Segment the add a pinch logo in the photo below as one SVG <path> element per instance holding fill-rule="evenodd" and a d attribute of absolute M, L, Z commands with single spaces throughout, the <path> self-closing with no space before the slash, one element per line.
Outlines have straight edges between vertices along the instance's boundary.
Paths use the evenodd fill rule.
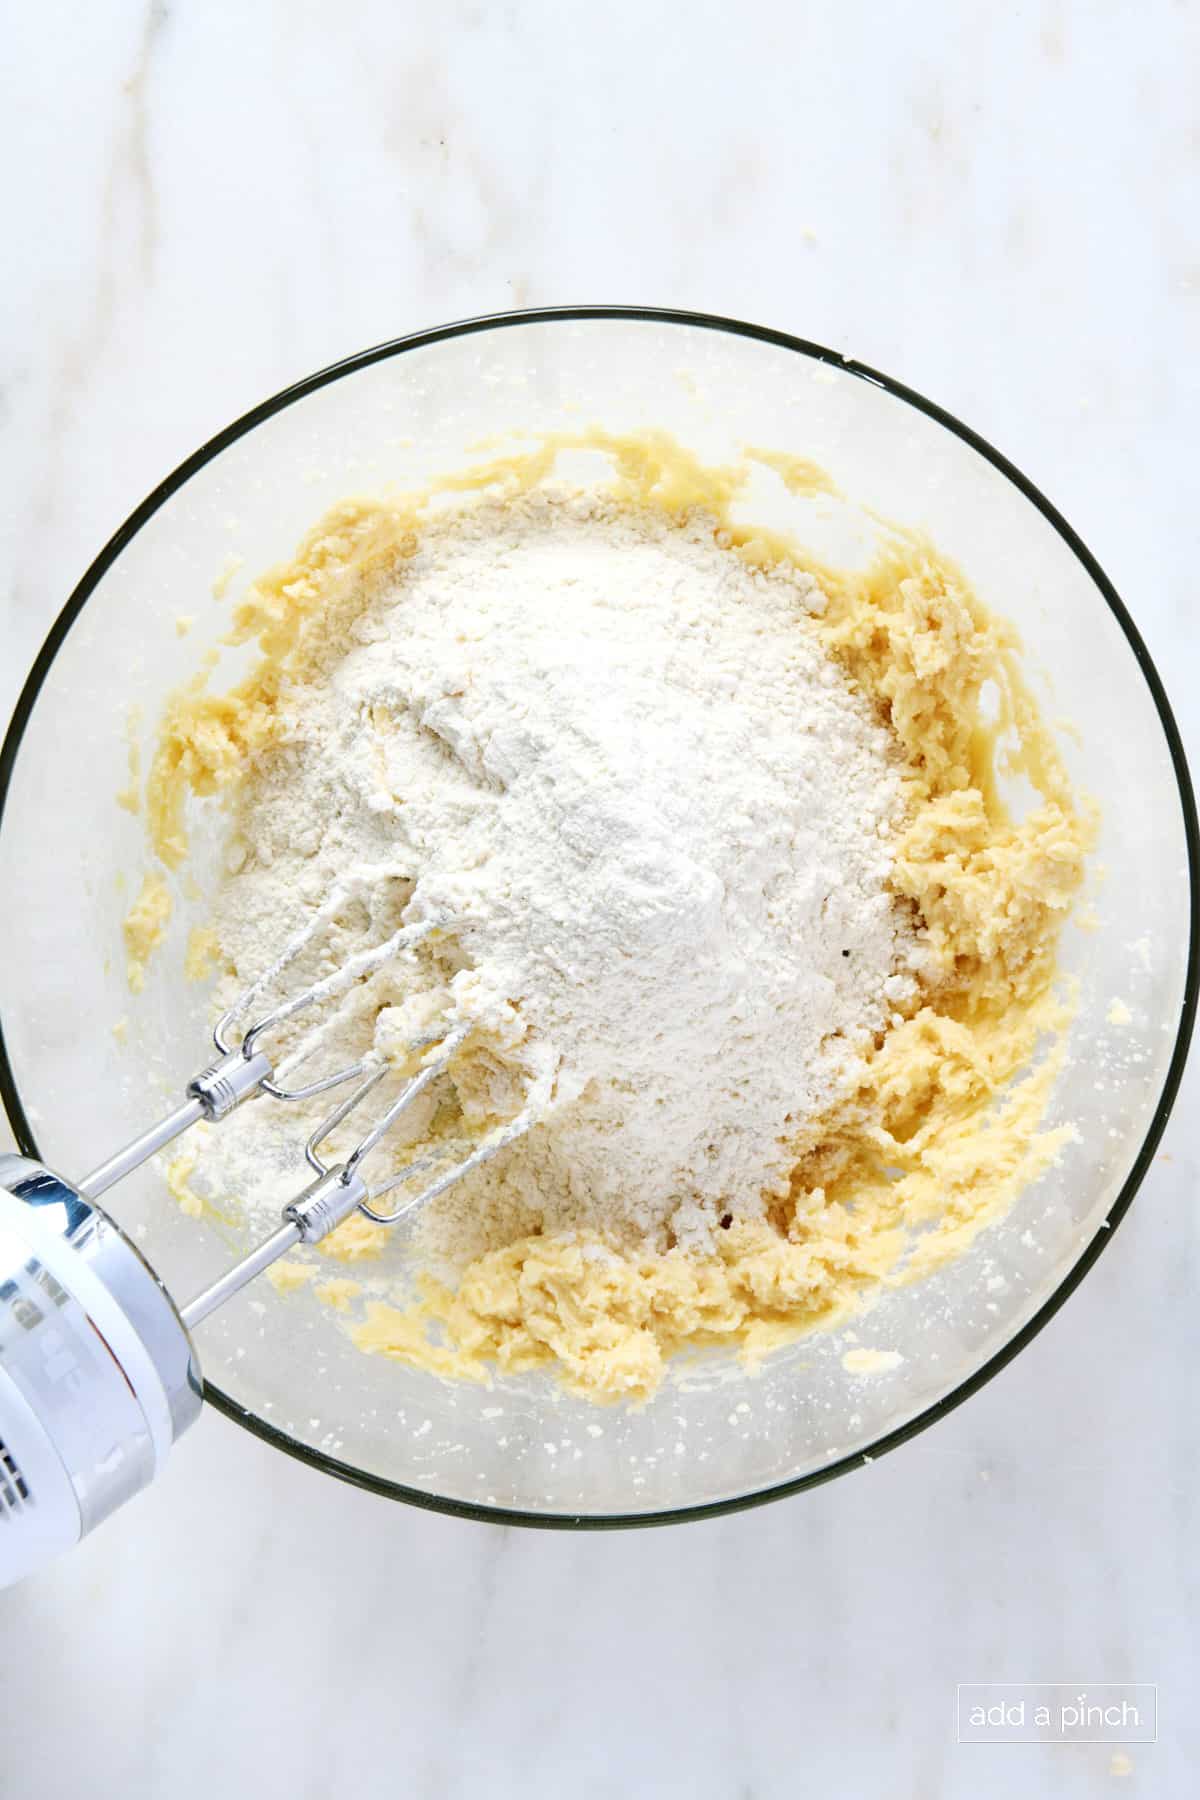
<path fill-rule="evenodd" d="M 1155 1684 L 1111 1683 L 1098 1684 L 988 1683 L 957 1686 L 957 1742 L 962 1743 L 1121 1743 L 1154 1742 L 1157 1736 L 1157 1688 Z"/>

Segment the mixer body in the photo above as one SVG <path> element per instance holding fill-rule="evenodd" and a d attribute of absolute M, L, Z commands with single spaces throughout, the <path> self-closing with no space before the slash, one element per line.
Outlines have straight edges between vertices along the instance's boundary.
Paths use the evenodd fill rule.
<path fill-rule="evenodd" d="M 61 1177 L 29 1158 L 0 1154 L 0 1588 L 19 1579 L 80 1539 L 155 1478 L 175 1440 L 198 1416 L 203 1398 L 199 1369 L 188 1333 L 166 1291 L 129 1239 L 102 1210 Z"/>

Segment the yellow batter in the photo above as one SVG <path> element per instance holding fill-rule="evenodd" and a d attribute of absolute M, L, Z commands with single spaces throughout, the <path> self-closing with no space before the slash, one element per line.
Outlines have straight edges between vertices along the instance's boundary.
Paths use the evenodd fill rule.
<path fill-rule="evenodd" d="M 135 994 L 144 991 L 147 962 L 165 938 L 173 906 L 172 894 L 162 876 L 153 870 L 145 876 L 137 899 L 129 909 L 123 924 L 123 934 L 127 957 L 127 977 L 130 989 Z M 122 803 L 124 796 L 118 796 L 118 803 Z"/>
<path fill-rule="evenodd" d="M 594 431 L 547 439 L 532 453 L 479 466 L 398 502 L 350 501 L 334 509 L 307 538 L 293 561 L 257 582 L 237 611 L 229 643 L 257 642 L 262 656 L 249 677 L 223 696 L 206 692 L 211 662 L 169 706 L 145 794 L 150 836 L 161 865 L 174 871 L 187 857 L 187 797 L 231 794 L 250 759 L 279 739 L 281 693 L 289 678 L 321 668 L 323 644 L 359 612 L 372 583 L 414 549 L 433 492 L 524 492 L 550 476 L 561 450 L 601 450 L 612 462 L 614 491 L 629 505 L 710 517 L 721 544 L 758 567 L 789 559 L 819 576 L 830 603 L 816 630 L 853 683 L 876 703 L 904 753 L 907 814 L 891 885 L 923 921 L 934 958 L 918 1004 L 899 1015 L 868 1056 L 858 1089 L 798 1145 L 790 1193 L 762 1220 L 720 1232 L 714 1253 L 590 1254 L 586 1237 L 529 1236 L 478 1258 L 452 1289 L 424 1278 L 419 1303 L 370 1299 L 356 1310 L 357 1282 L 323 1284 L 362 1350 L 394 1356 L 441 1374 L 487 1381 L 492 1369 L 557 1368 L 568 1387 L 595 1400 L 642 1399 L 657 1389 L 669 1356 L 687 1346 L 727 1344 L 752 1361 L 798 1333 L 848 1317 L 881 1285 L 912 1280 L 962 1252 L 1059 1153 L 1071 1130 L 1040 1127 L 1064 1050 L 1069 1007 L 1054 981 L 1059 933 L 1081 885 L 1091 823 L 1074 802 L 1060 758 L 1020 675 L 1016 633 L 984 608 L 960 571 L 919 535 L 894 529 L 867 570 L 850 573 L 819 566 L 781 536 L 735 522 L 730 510 L 747 478 L 746 468 L 708 468 L 660 434 L 623 438 Z M 153 874 L 126 927 L 131 959 L 140 972 L 165 923 L 162 875 Z M 368 1267 L 386 1241 L 386 1230 L 353 1217 L 321 1249 Z M 746 453 L 800 493 L 833 492 L 823 472 L 803 459 L 757 450 Z M 1038 799 L 1018 822 L 1000 799 L 998 775 L 1023 775 Z"/>

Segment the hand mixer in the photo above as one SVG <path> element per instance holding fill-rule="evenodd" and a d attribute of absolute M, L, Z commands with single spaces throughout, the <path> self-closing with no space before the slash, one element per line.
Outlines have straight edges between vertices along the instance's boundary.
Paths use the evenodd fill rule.
<path fill-rule="evenodd" d="M 331 1136 L 387 1077 L 391 1066 L 368 1056 L 300 1086 L 285 1086 L 284 1078 L 313 1052 L 308 1040 L 276 1066 L 261 1044 L 299 1012 L 331 1000 L 399 954 L 444 928 L 436 919 L 406 926 L 255 1020 L 237 1042 L 230 1034 L 337 908 L 336 894 L 265 972 L 219 1019 L 213 1033 L 219 1058 L 188 1083 L 183 1103 L 76 1184 L 20 1154 L 0 1154 L 0 1587 L 14 1582 L 81 1538 L 156 1477 L 174 1440 L 199 1416 L 204 1390 L 191 1330 L 295 1245 L 319 1242 L 356 1209 L 385 1225 L 433 1198 L 531 1128 L 545 1098 L 536 1082 L 518 1116 L 475 1141 L 430 1148 L 376 1186 L 367 1186 L 363 1166 L 402 1113 L 447 1070 L 472 1027 L 447 1020 L 407 1046 L 420 1063 L 342 1161 L 327 1162 L 320 1152 Z M 304 1157 L 316 1177 L 282 1208 L 282 1223 L 270 1236 L 187 1304 L 179 1308 L 132 1242 L 96 1203 L 101 1195 L 201 1120 L 216 1124 L 255 1094 L 294 1104 L 351 1082 L 355 1085 L 309 1137 Z M 436 1168 L 420 1190 L 381 1211 L 377 1201 Z"/>

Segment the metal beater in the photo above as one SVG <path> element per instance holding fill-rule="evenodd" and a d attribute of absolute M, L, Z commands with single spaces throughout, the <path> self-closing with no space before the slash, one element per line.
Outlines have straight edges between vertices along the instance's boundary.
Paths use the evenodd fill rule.
<path fill-rule="evenodd" d="M 219 1018 L 213 1033 L 218 1059 L 187 1083 L 185 1101 L 76 1184 L 23 1155 L 0 1155 L 0 1588 L 18 1579 L 82 1537 L 155 1478 L 173 1442 L 199 1415 L 204 1387 L 190 1331 L 291 1248 L 321 1241 L 356 1209 L 375 1222 L 389 1224 L 433 1198 L 521 1136 L 535 1123 L 546 1096 L 536 1083 L 517 1116 L 478 1140 L 430 1148 L 377 1185 L 368 1185 L 363 1166 L 401 1116 L 448 1069 L 472 1027 L 449 1021 L 408 1045 L 421 1064 L 341 1161 L 324 1161 L 322 1146 L 389 1076 L 389 1065 L 368 1056 L 301 1085 L 286 1085 L 293 1071 L 313 1053 L 307 1041 L 276 1064 L 262 1044 L 299 1013 L 334 999 L 397 955 L 447 928 L 437 920 L 406 926 L 256 1019 L 235 1039 L 235 1022 L 253 1008 L 334 912 L 341 896 L 334 896 L 257 981 Z M 350 1091 L 308 1137 L 304 1156 L 315 1177 L 282 1208 L 282 1223 L 270 1236 L 191 1301 L 179 1308 L 138 1250 L 97 1203 L 100 1196 L 200 1121 L 216 1124 L 257 1093 L 285 1103 L 303 1102 L 350 1083 Z M 417 1191 L 381 1211 L 379 1200 L 435 1170 Z"/>

